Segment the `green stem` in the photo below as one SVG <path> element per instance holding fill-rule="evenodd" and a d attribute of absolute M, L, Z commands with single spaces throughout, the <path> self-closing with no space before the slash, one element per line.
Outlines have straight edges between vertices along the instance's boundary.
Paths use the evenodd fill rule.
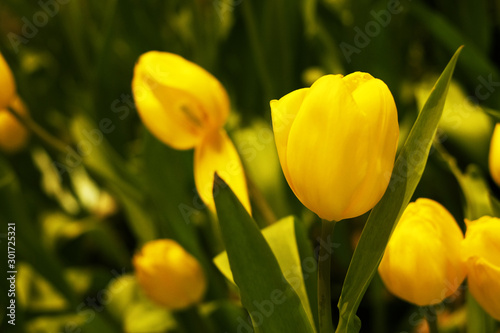
<path fill-rule="evenodd" d="M 74 154 L 78 154 L 74 150 L 70 145 L 66 144 L 57 138 L 52 135 L 28 116 L 21 116 L 17 111 L 10 107 L 6 109 L 15 117 L 29 130 L 38 137 L 49 146 L 62 154 L 66 154 L 70 152 Z"/>
<path fill-rule="evenodd" d="M 429 329 L 429 333 L 439 333 L 438 324 L 438 320 L 436 311 L 434 307 L 430 306 L 429 305 L 426 309 L 425 314 L 425 318 L 428 324 Z"/>
<path fill-rule="evenodd" d="M 330 249 L 326 248 L 323 244 L 328 244 L 328 238 L 332 237 L 336 221 L 332 221 L 322 220 L 322 224 L 321 239 L 318 260 L 318 301 L 319 323 L 319 333 L 329 333 L 334 332 L 332 320 L 331 301 L 331 283 L 330 279 L 331 261 L 331 254 Z"/>

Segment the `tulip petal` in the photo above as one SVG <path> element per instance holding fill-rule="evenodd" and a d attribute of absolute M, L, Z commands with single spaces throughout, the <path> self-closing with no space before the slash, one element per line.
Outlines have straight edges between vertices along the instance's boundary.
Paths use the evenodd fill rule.
<path fill-rule="evenodd" d="M 359 108 L 364 114 L 366 123 L 369 124 L 364 130 L 368 132 L 368 137 L 373 138 L 380 142 L 372 142 L 365 158 L 369 163 L 370 172 L 367 172 L 357 187 L 353 192 L 349 200 L 350 204 L 343 213 L 347 216 L 358 216 L 370 209 L 380 200 L 386 189 L 390 180 L 391 174 L 395 159 L 399 134 L 399 129 L 396 106 L 392 95 L 386 84 L 379 79 L 375 79 L 368 74 L 356 72 L 345 77 L 343 80 L 349 82 L 348 85 L 353 85 L 350 81 L 355 80 L 359 84 L 351 94 Z M 365 82 L 360 85 L 359 81 Z"/>
<path fill-rule="evenodd" d="M 194 161 L 195 183 L 199 194 L 204 203 L 213 211 L 215 211 L 215 205 L 213 197 L 216 193 L 216 188 L 214 191 L 214 173 L 217 172 L 220 177 L 227 183 L 249 213 L 251 213 L 251 209 L 244 170 L 239 156 L 232 142 L 224 130 L 221 130 L 206 136 L 199 146 L 196 147 Z"/>
<path fill-rule="evenodd" d="M 286 155 L 290 130 L 302 103 L 309 89 L 308 88 L 304 88 L 292 92 L 284 96 L 279 100 L 272 100 L 270 104 L 272 116 L 273 129 L 277 151 L 282 169 L 286 179 L 293 191 L 295 192 L 292 180 L 289 174 Z"/>
<path fill-rule="evenodd" d="M 371 139 L 364 130 L 363 117 L 342 79 L 342 75 L 327 75 L 317 80 L 311 87 L 301 106 L 296 118 L 290 130 L 287 153 L 287 162 L 291 180 L 295 187 L 297 196 L 303 204 L 322 218 L 329 220 L 337 220 L 347 218 L 342 214 L 351 195 L 349 192 L 367 172 L 368 166 L 364 158 L 367 154 L 368 144 L 357 144 Z"/>
<path fill-rule="evenodd" d="M 475 257 L 471 257 L 467 260 L 468 276 L 468 283 L 470 291 L 474 297 L 478 302 L 491 316 L 497 320 L 500 320 L 500 267 L 493 265 L 483 258 Z"/>
<path fill-rule="evenodd" d="M 12 73 L 9 67 L 2 54 L 0 52 L 0 88 L 1 86 L 0 93 L 0 110 L 5 108 L 11 103 L 15 96 L 16 87 L 14 78 Z"/>
<path fill-rule="evenodd" d="M 135 67 L 132 85 L 135 101 L 140 115 L 144 123 L 152 133 L 165 143 L 176 149 L 189 149 L 200 143 L 203 135 L 223 125 L 229 112 L 229 101 L 226 91 L 217 79 L 201 67 L 177 55 L 171 53 L 151 51 L 142 55 Z"/>
<path fill-rule="evenodd" d="M 489 155 L 489 169 L 492 177 L 496 184 L 500 186 L 500 123 L 497 123 L 495 127 L 491 141 Z"/>

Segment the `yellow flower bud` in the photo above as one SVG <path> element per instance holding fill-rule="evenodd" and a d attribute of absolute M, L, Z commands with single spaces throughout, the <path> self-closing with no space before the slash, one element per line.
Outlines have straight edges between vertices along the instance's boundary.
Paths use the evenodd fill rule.
<path fill-rule="evenodd" d="M 477 220 L 471 222 L 466 220 L 467 228 L 466 234 L 463 243 L 463 254 L 467 269 L 469 290 L 474 297 L 483 308 L 493 317 L 497 320 L 500 320 L 500 218 L 485 216 Z"/>
<path fill-rule="evenodd" d="M 465 278 L 465 268 L 461 256 L 461 247 L 463 235 L 454 218 L 441 204 L 429 199 L 420 198 L 415 202 L 409 204 L 403 213 L 389 241 L 378 269 L 380 275 L 387 289 L 395 295 L 409 302 L 422 306 L 435 304 L 454 294 Z"/>
<path fill-rule="evenodd" d="M 491 139 L 489 157 L 489 165 L 490 173 L 492 177 L 496 184 L 500 186 L 500 123 L 497 123 L 496 125 Z"/>
<path fill-rule="evenodd" d="M 199 66 L 175 54 L 164 52 L 151 51 L 142 55 L 135 67 L 132 85 L 135 102 L 141 118 L 146 127 L 160 140 L 174 149 L 188 149 L 195 148 L 194 170 L 195 174 L 195 183 L 199 194 L 204 203 L 214 212 L 215 206 L 212 191 L 214 185 L 214 173 L 217 172 L 231 188 L 250 214 L 251 209 L 244 172 L 240 158 L 234 146 L 223 127 L 229 113 L 229 101 L 226 90 L 216 78 Z"/>
<path fill-rule="evenodd" d="M 140 117 L 147 128 L 160 140 L 175 149 L 191 149 L 199 144 L 204 136 L 220 129 L 224 124 L 229 113 L 229 100 L 225 89 L 215 77 L 199 66 L 175 54 L 164 52 L 150 51 L 140 57 L 135 67 L 132 85 L 135 101 Z"/>
<path fill-rule="evenodd" d="M 0 109 L 0 150 L 7 153 L 13 153 L 17 152 L 25 147 L 29 137 L 29 133 L 25 126 L 19 122 L 20 121 L 6 109 Z M 20 98 L 15 96 L 9 107 L 13 109 L 21 116 L 28 116 L 27 110 Z"/>
<path fill-rule="evenodd" d="M 183 249 L 176 241 L 169 239 L 161 239 L 148 242 L 143 247 L 140 252 L 135 255 L 133 259 L 137 281 L 149 298 L 158 304 L 172 310 L 177 310 L 186 308 L 199 302 L 202 298 L 206 289 L 206 281 L 202 268 L 197 260 L 190 254 Z"/>
<path fill-rule="evenodd" d="M 13 75 L 9 67 L 2 54 L 0 52 L 0 88 L 1 86 L 0 93 L 0 110 L 4 109 L 11 103 L 15 96 L 16 87 Z"/>
<path fill-rule="evenodd" d="M 323 219 L 336 221 L 361 215 L 371 209 L 382 197 L 388 185 L 394 164 L 399 132 L 395 102 L 386 84 L 366 73 L 355 72 L 344 77 L 340 75 L 327 75 L 320 78 L 309 88 L 299 89 L 271 102 L 274 135 L 281 165 L 285 176 L 291 188 L 302 203 Z"/>

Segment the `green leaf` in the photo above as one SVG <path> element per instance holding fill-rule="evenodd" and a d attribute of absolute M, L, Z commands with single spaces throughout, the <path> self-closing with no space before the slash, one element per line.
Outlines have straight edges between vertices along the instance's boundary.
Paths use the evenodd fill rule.
<path fill-rule="evenodd" d="M 216 174 L 214 189 L 214 197 L 222 235 L 226 248 L 230 265 L 236 284 L 239 288 L 243 305 L 249 312 L 253 323 L 261 333 L 301 332 L 315 332 L 313 324 L 310 320 L 299 296 L 285 278 L 276 257 L 252 218 L 248 214 L 230 188 Z"/>
<path fill-rule="evenodd" d="M 462 48 L 461 46 L 454 55 L 436 83 L 416 121 L 396 161 L 388 189 L 381 200 L 372 211 L 364 228 L 347 273 L 338 305 L 340 318 L 336 333 L 353 332 L 358 332 L 362 324 L 356 314 L 362 298 L 375 274 L 382 257 L 391 234 L 399 218 L 409 202 L 424 171 L 428 156 L 443 110 L 449 84 L 459 55 Z"/>
<path fill-rule="evenodd" d="M 302 227 L 302 223 L 293 216 L 289 216 L 280 220 L 272 225 L 261 230 L 264 237 L 274 254 L 284 275 L 288 282 L 294 289 L 301 300 L 303 306 L 311 322 L 313 321 L 313 312 L 315 320 L 317 318 L 317 286 L 316 265 L 313 269 L 303 272 L 303 265 L 306 260 L 315 260 L 311 249 L 311 245 L 307 237 L 305 229 Z M 227 252 L 225 251 L 214 258 L 214 262 L 222 273 L 234 284 L 234 279 L 230 267 Z M 299 248 L 309 253 L 301 256 Z"/>

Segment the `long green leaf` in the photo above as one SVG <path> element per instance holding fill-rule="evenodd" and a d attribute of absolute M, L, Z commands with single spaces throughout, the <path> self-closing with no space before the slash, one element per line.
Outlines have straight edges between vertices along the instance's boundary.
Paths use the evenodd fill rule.
<path fill-rule="evenodd" d="M 310 320 L 313 321 L 318 318 L 316 303 L 317 305 L 317 289 L 316 266 L 312 267 L 308 267 L 306 272 L 303 271 L 304 267 L 308 260 L 315 260 L 311 244 L 307 238 L 307 234 L 302 222 L 297 220 L 294 216 L 288 216 L 261 230 L 262 234 L 272 250 L 286 279 L 294 289 L 301 300 L 304 308 Z M 226 250 L 215 257 L 213 261 L 226 278 L 234 283 L 233 275 L 231 271 Z"/>
<path fill-rule="evenodd" d="M 336 333 L 347 332 L 351 333 L 360 331 L 361 323 L 356 313 L 362 298 L 375 274 L 391 234 L 400 216 L 410 200 L 425 168 L 428 156 L 443 110 L 449 84 L 462 46 L 456 52 L 439 78 L 417 119 L 396 161 L 388 189 L 381 200 L 372 211 L 366 224 L 348 270 L 338 305 L 340 313 L 340 318 Z"/>
<path fill-rule="evenodd" d="M 216 175 L 215 179 L 214 196 L 222 234 L 228 255 L 230 266 L 236 283 L 239 288 L 243 305 L 249 312 L 254 325 L 260 332 L 265 333 L 297 332 L 298 333 L 315 332 L 313 325 L 309 319 L 298 295 L 284 277 L 278 262 L 269 245 L 264 238 L 256 223 L 249 215 L 229 187 Z"/>

